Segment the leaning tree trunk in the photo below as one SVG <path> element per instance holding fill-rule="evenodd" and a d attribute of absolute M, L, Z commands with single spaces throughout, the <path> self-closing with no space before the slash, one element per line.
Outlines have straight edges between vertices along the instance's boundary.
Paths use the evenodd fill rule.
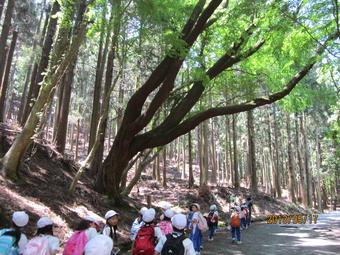
<path fill-rule="evenodd" d="M 3 122 L 5 117 L 5 103 L 7 92 L 9 80 L 10 71 L 11 69 L 13 56 L 16 45 L 18 33 L 17 31 L 13 31 L 13 35 L 11 45 L 8 54 L 6 62 L 6 66 L 4 74 L 2 81 L 0 79 L 1 84 L 0 91 L 0 122 Z"/>
<path fill-rule="evenodd" d="M 34 139 L 34 135 L 40 130 L 35 130 L 40 126 L 41 120 L 41 113 L 48 107 L 52 92 L 53 94 L 55 87 L 59 81 L 67 67 L 72 62 L 76 55 L 85 35 L 87 21 L 83 20 L 79 30 L 75 32 L 71 44 L 65 54 L 59 65 L 51 67 L 45 77 L 42 83 L 42 88 L 35 103 L 22 131 L 16 138 L 13 144 L 1 160 L 1 171 L 5 173 L 6 176 L 14 180 L 18 178 L 18 166 L 26 151 L 33 141 Z"/>

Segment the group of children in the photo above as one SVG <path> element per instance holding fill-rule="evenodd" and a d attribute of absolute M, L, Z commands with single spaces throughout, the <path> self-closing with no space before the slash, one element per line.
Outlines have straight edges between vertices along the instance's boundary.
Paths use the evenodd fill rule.
<path fill-rule="evenodd" d="M 180 213 L 176 214 L 171 208 L 163 208 L 162 213 L 156 224 L 156 210 L 152 208 L 141 207 L 138 216 L 132 224 L 130 237 L 132 241 L 132 246 L 129 252 L 135 255 L 200 255 L 203 237 L 202 232 L 208 230 L 208 240 L 212 241 L 218 225 L 219 216 L 216 204 L 211 206 L 208 214 L 205 218 L 200 211 L 200 205 L 196 203 L 190 204 L 190 213 L 186 216 Z M 40 218 L 37 222 L 37 235 L 28 241 L 26 236 L 21 231 L 23 227 L 27 225 L 29 218 L 27 214 L 23 211 L 13 212 L 12 219 L 12 227 L 8 229 L 2 229 L 0 232 L 0 255 L 56 255 L 60 250 L 60 242 L 58 238 L 54 236 L 53 229 L 53 223 L 51 219 L 47 217 Z M 96 219 L 89 216 L 83 218 L 74 232 L 64 246 L 63 255 L 114 255 L 119 253 L 119 249 L 114 246 L 118 221 L 118 213 L 110 209 L 105 215 L 106 223 L 102 229 Z M 250 221 L 252 205 L 250 198 L 244 205 L 234 207 L 229 222 L 233 242 L 241 243 L 241 230 L 248 228 Z"/>
<path fill-rule="evenodd" d="M 54 222 L 48 217 L 43 217 L 38 220 L 36 224 L 37 229 L 35 237 L 30 240 L 27 239 L 26 235 L 22 232 L 22 228 L 26 226 L 29 221 L 29 217 L 25 211 L 18 211 L 13 213 L 11 220 L 12 224 L 11 228 L 3 229 L 0 232 L 0 255 L 56 255 L 60 250 L 60 240 L 54 236 Z M 118 222 L 118 213 L 110 209 L 105 215 L 106 223 L 101 231 L 98 221 L 92 217 L 88 216 L 83 218 L 79 223 L 76 230 L 66 243 L 62 255 L 113 255 L 118 253 L 119 249 L 113 247 L 113 242 L 115 234 L 115 227 Z"/>
<path fill-rule="evenodd" d="M 228 228 L 231 232 L 232 240 L 233 243 L 241 244 L 241 230 L 247 229 L 249 226 L 251 222 L 251 213 L 253 209 L 253 205 L 252 201 L 250 197 L 248 197 L 246 201 L 242 204 L 239 207 L 236 203 L 235 206 L 230 209 L 232 209 L 232 213 L 229 222 L 229 224 Z"/>

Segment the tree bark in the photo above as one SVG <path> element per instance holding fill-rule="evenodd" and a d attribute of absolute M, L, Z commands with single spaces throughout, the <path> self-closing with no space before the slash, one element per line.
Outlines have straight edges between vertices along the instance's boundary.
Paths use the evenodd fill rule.
<path fill-rule="evenodd" d="M 166 188 L 167 186 L 166 170 L 167 166 L 166 157 L 166 149 L 164 146 L 163 153 L 163 188 Z"/>
<path fill-rule="evenodd" d="M 0 0 L 0 20 L 1 20 L 3 9 L 5 4 L 5 0 Z"/>
<path fill-rule="evenodd" d="M 275 165 L 276 173 L 275 177 L 276 195 L 279 199 L 280 198 L 282 193 L 281 188 L 281 183 L 280 185 L 281 180 L 280 176 L 281 176 L 280 172 L 279 163 L 279 134 L 278 123 L 276 115 L 276 107 L 274 103 L 273 107 L 274 125 L 274 140 L 275 158 Z"/>
<path fill-rule="evenodd" d="M 101 94 L 102 80 L 107 52 L 108 48 L 108 39 L 111 31 L 112 30 L 108 29 L 107 34 L 108 35 L 105 41 L 104 50 L 103 47 L 104 42 L 105 28 L 107 27 L 105 23 L 103 23 L 103 25 L 101 29 L 98 54 L 97 61 L 94 91 L 91 119 L 90 134 L 89 141 L 88 152 L 90 152 L 95 141 L 95 137 L 97 132 L 97 127 L 99 119 L 100 111 L 100 102 Z M 105 15 L 105 11 L 103 11 L 103 16 Z"/>
<path fill-rule="evenodd" d="M 250 188 L 251 186 L 252 191 L 257 192 L 257 179 L 256 170 L 255 153 L 254 134 L 254 121 L 253 112 L 248 110 L 247 115 L 248 137 L 248 154 L 249 158 L 248 163 L 249 173 L 251 174 L 250 183 Z"/>
<path fill-rule="evenodd" d="M 295 183 L 295 176 L 293 166 L 293 161 L 291 145 L 291 133 L 290 128 L 291 130 L 290 123 L 290 118 L 288 114 L 287 115 L 286 124 L 287 133 L 288 157 L 288 165 L 289 183 L 289 196 L 290 200 L 294 203 L 296 203 L 296 197 L 295 188 L 296 190 Z"/>
<path fill-rule="evenodd" d="M 236 123 L 237 119 L 236 121 L 237 116 L 234 113 L 232 116 L 232 122 L 233 140 L 233 174 L 234 172 L 233 177 L 234 177 L 233 181 L 233 185 L 235 188 L 239 188 L 240 186 L 239 180 L 238 163 L 238 159 L 237 144 L 237 140 Z"/>
<path fill-rule="evenodd" d="M 26 103 L 24 108 L 22 122 L 21 122 L 23 126 L 29 115 L 35 100 L 39 93 L 40 88 L 40 84 L 44 78 L 44 73 L 48 67 L 53 41 L 57 28 L 57 19 L 53 16 L 60 11 L 60 6 L 57 0 L 53 4 L 47 27 L 46 34 L 45 33 L 39 64 L 35 65 L 34 69 L 32 74 L 30 87 L 28 93 Z M 63 37 L 65 33 L 59 32 L 58 36 L 63 34 Z M 66 46 L 62 46 L 63 50 L 67 47 Z M 57 40 L 60 40 L 59 36 Z"/>
<path fill-rule="evenodd" d="M 16 45 L 18 35 L 18 31 L 13 31 L 12 41 L 11 44 L 10 49 L 8 53 L 4 75 L 2 79 L 1 85 L 0 96 L 0 122 L 3 122 L 5 118 L 5 103 L 7 92 L 9 80 L 10 73 L 11 71 L 12 61 Z"/>
<path fill-rule="evenodd" d="M 193 188 L 194 184 L 193 168 L 193 164 L 192 149 L 191 132 L 189 132 L 188 135 L 188 149 L 189 165 L 189 189 Z"/>
<path fill-rule="evenodd" d="M 7 55 L 6 51 L 7 45 L 7 41 L 9 34 L 12 22 L 13 11 L 15 6 L 15 1 L 8 1 L 6 12 L 2 28 L 0 39 L 0 80 L 4 79 L 3 78 L 4 72 L 6 65 L 6 57 Z"/>
<path fill-rule="evenodd" d="M 306 121 L 305 114 L 303 113 L 301 118 L 300 119 L 300 128 L 303 139 L 304 155 L 304 167 L 306 179 L 307 197 L 307 203 L 308 207 L 312 207 L 312 189 L 311 176 L 309 168 L 309 152 L 307 140 L 307 136 L 305 131 L 306 127 Z"/>
<path fill-rule="evenodd" d="M 217 174 L 216 153 L 215 136 L 214 138 L 215 128 L 215 120 L 213 117 L 211 120 L 211 133 L 210 131 L 211 137 L 211 159 L 210 157 L 212 170 L 211 177 L 211 182 L 212 184 L 216 184 L 217 182 Z"/>

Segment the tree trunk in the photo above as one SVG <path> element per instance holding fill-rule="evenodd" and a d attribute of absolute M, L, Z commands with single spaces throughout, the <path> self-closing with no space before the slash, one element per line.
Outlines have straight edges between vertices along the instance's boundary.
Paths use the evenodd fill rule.
<path fill-rule="evenodd" d="M 323 212 L 323 205 L 322 201 L 321 184 L 322 186 L 320 175 L 322 159 L 321 158 L 321 146 L 318 132 L 316 135 L 316 163 L 317 181 L 316 185 L 317 197 L 317 205 L 320 212 Z"/>
<path fill-rule="evenodd" d="M 304 150 L 304 165 L 306 180 L 307 195 L 308 207 L 312 207 L 312 193 L 311 174 L 309 168 L 309 152 L 307 140 L 307 136 L 305 131 L 306 129 L 306 120 L 304 112 L 300 120 L 300 130 L 302 134 L 303 138 Z"/>
<path fill-rule="evenodd" d="M 217 174 L 216 157 L 215 139 L 214 135 L 215 129 L 215 120 L 213 117 L 211 120 L 211 159 L 210 157 L 212 170 L 211 177 L 211 182 L 212 184 L 216 184 L 217 182 Z"/>
<path fill-rule="evenodd" d="M 276 173 L 275 177 L 276 193 L 277 197 L 280 198 L 282 193 L 281 189 L 280 180 L 281 180 L 280 177 L 281 176 L 279 166 L 279 133 L 276 115 L 276 107 L 274 103 L 273 107 L 274 125 L 274 141 L 275 159 L 275 165 Z"/>
<path fill-rule="evenodd" d="M 109 52 L 107 56 L 107 64 L 105 78 L 104 92 L 103 97 L 106 97 L 110 90 L 116 84 L 117 80 L 112 85 L 114 62 L 118 45 L 118 37 L 120 29 L 120 8 L 121 0 L 116 2 L 117 6 L 112 5 L 112 13 L 117 12 L 113 19 L 114 26 Z M 101 172 L 103 156 L 105 140 L 106 133 L 107 117 L 103 126 L 101 126 L 101 130 L 97 130 L 97 133 L 103 134 L 101 139 L 103 140 L 100 143 L 94 158 L 90 165 L 90 174 L 93 176 L 97 175 L 100 170 Z M 101 111 L 108 111 L 109 107 L 109 102 L 106 107 L 108 108 L 104 110 L 102 105 L 101 107 Z M 98 183 L 98 188 L 103 185 Z M 117 9 L 114 8 L 117 7 Z M 101 177 L 98 178 L 101 179 Z"/>
<path fill-rule="evenodd" d="M 185 179 L 187 178 L 186 169 L 186 149 L 185 136 L 183 136 L 182 142 L 183 140 L 182 155 L 183 167 L 182 178 Z"/>
<path fill-rule="evenodd" d="M 96 72 L 94 90 L 92 109 L 91 120 L 90 132 L 88 152 L 90 152 L 94 143 L 99 119 L 100 111 L 100 102 L 101 94 L 102 80 L 105 63 L 108 47 L 108 41 L 109 36 L 108 35 L 106 41 L 105 40 L 104 51 L 103 49 L 105 29 L 106 25 L 104 21 L 101 31 L 100 35 L 99 48 L 97 60 Z M 103 11 L 103 17 L 105 14 L 105 7 Z M 110 35 L 111 31 L 107 31 L 107 34 Z"/>
<path fill-rule="evenodd" d="M 6 58 L 7 54 L 6 51 L 7 45 L 7 41 L 9 34 L 12 22 L 12 17 L 15 4 L 15 1 L 11 1 L 9 0 L 7 6 L 6 12 L 2 28 L 0 39 L 0 82 L 3 78 L 4 72 L 6 65 Z"/>
<path fill-rule="evenodd" d="M 286 125 L 287 131 L 287 135 L 288 141 L 287 139 L 288 151 L 288 164 L 289 182 L 289 196 L 290 200 L 294 203 L 296 203 L 295 184 L 295 176 L 293 166 L 293 161 L 291 145 L 291 135 L 290 128 L 291 130 L 290 123 L 290 118 L 288 114 L 287 113 Z"/>
<path fill-rule="evenodd" d="M 202 123 L 201 127 L 201 131 L 200 140 L 201 140 L 200 147 L 200 177 L 201 175 L 200 182 L 200 187 L 205 186 L 208 184 L 208 138 L 207 123 L 206 121 Z"/>
<path fill-rule="evenodd" d="M 193 168 L 193 164 L 192 149 L 191 132 L 189 132 L 188 135 L 188 149 L 189 165 L 189 189 L 193 188 L 194 184 Z"/>
<path fill-rule="evenodd" d="M 27 97 L 26 102 L 23 113 L 23 117 L 21 122 L 23 126 L 28 117 L 35 102 L 34 102 L 37 97 L 39 93 L 40 87 L 40 83 L 44 78 L 44 73 L 47 69 L 49 63 L 50 55 L 52 48 L 53 41 L 57 28 L 57 21 L 58 21 L 55 17 L 56 13 L 60 12 L 60 6 L 57 0 L 53 4 L 46 31 L 44 38 L 39 64 L 35 64 L 31 78 L 31 82 Z M 59 32 L 58 37 L 58 44 L 61 41 L 59 36 L 62 35 L 65 37 L 67 37 L 66 33 Z M 65 45 L 62 49 L 65 50 Z"/>
<path fill-rule="evenodd" d="M 240 186 L 239 180 L 238 165 L 238 157 L 237 146 L 237 142 L 236 123 L 236 117 L 237 117 L 234 113 L 232 116 L 232 121 L 233 139 L 233 174 L 234 179 L 233 180 L 233 184 L 235 188 L 239 188 Z"/>
<path fill-rule="evenodd" d="M 163 153 L 163 188 L 166 188 L 167 186 L 166 170 L 167 165 L 166 160 L 166 149 L 164 146 Z"/>
<path fill-rule="evenodd" d="M 306 181 L 305 183 L 306 178 L 303 164 L 301 148 L 300 140 L 299 135 L 299 129 L 298 118 L 299 117 L 295 116 L 295 135 L 296 153 L 298 161 L 299 171 L 300 178 L 298 179 L 300 180 L 299 183 L 301 194 L 301 199 L 303 204 L 305 208 L 308 206 L 307 192 Z"/>
<path fill-rule="evenodd" d="M 150 157 L 151 156 L 149 156 L 152 150 L 149 150 L 149 152 L 147 152 L 144 158 L 140 163 L 137 168 L 136 168 L 134 177 L 133 178 L 128 185 L 121 193 L 121 195 L 126 196 L 128 196 L 133 188 L 137 183 L 140 179 L 142 171 L 147 167 L 147 165 L 151 163 L 159 154 L 162 150 L 162 148 L 161 148 L 156 152 Z"/>
<path fill-rule="evenodd" d="M 7 56 L 6 65 L 4 75 L 1 82 L 0 91 L 0 122 L 3 122 L 5 117 L 5 103 L 7 92 L 9 79 L 10 71 L 11 69 L 13 56 L 16 45 L 18 33 L 17 31 L 13 31 L 12 41 L 11 44 L 10 49 Z"/>
<path fill-rule="evenodd" d="M 34 137 L 42 121 L 41 114 L 48 106 L 54 92 L 55 87 L 70 63 L 72 63 L 73 59 L 75 58 L 82 41 L 85 34 L 87 23 L 85 20 L 78 31 L 74 31 L 74 37 L 69 48 L 58 66 L 51 68 L 46 75 L 42 84 L 42 88 L 29 116 L 21 133 L 16 138 L 13 144 L 1 160 L 1 168 L 5 173 L 6 176 L 12 179 L 18 179 L 18 166 L 27 149 L 33 141 Z"/>
<path fill-rule="evenodd" d="M 57 130 L 55 133 L 56 135 L 54 141 L 56 148 L 57 151 L 63 154 L 65 150 L 68 119 L 69 111 L 71 96 L 71 92 L 74 75 L 75 61 L 69 65 L 68 69 L 64 75 L 62 82 L 63 83 L 62 90 L 60 91 L 59 106 L 60 110 L 59 115 L 57 120 Z"/>
<path fill-rule="evenodd" d="M 248 159 L 249 165 L 248 164 L 249 170 L 250 175 L 251 173 L 250 183 L 250 187 L 252 191 L 257 192 L 257 180 L 256 169 L 255 154 L 254 135 L 254 121 L 253 112 L 248 110 L 247 115 L 248 137 L 248 151 L 249 161 Z"/>
<path fill-rule="evenodd" d="M 3 9 L 5 4 L 5 0 L 0 0 L 0 20 L 1 20 Z"/>

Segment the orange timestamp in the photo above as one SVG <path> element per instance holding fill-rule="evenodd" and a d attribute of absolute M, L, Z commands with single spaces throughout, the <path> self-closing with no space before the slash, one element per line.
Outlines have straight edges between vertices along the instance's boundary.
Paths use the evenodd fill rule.
<path fill-rule="evenodd" d="M 319 215 L 315 214 L 311 215 L 268 215 L 267 220 L 267 224 L 304 224 L 308 223 L 313 224 L 317 224 L 317 220 Z"/>

